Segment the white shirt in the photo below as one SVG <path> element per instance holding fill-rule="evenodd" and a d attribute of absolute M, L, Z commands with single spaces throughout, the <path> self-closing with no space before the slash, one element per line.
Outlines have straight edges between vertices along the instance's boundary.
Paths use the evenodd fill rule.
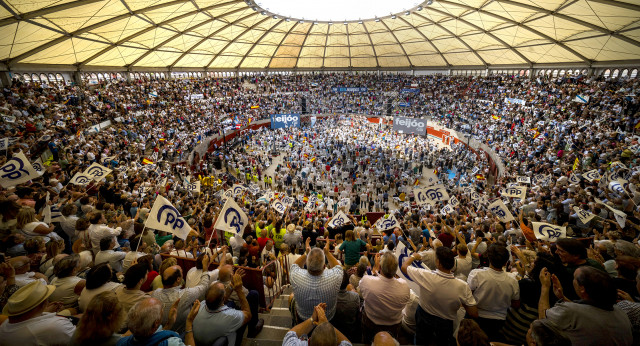
<path fill-rule="evenodd" d="M 420 288 L 419 296 L 420 300 L 419 304 L 424 311 L 432 315 L 445 319 L 454 321 L 457 317 L 457 312 L 462 304 L 469 306 L 476 306 L 476 301 L 468 285 L 464 281 L 457 279 L 451 274 L 444 273 L 438 270 L 431 271 L 410 266 L 407 269 L 407 273 Z"/>
<path fill-rule="evenodd" d="M 100 245 L 99 247 L 100 240 L 106 237 L 111 236 L 113 237 L 117 244 L 116 236 L 120 234 L 122 230 L 120 227 L 113 229 L 104 224 L 91 224 L 88 228 L 89 236 L 94 254 L 97 254 L 100 250 Z"/>
<path fill-rule="evenodd" d="M 383 276 L 377 276 L 365 275 L 360 281 L 358 288 L 364 299 L 364 306 L 367 317 L 374 323 L 378 325 L 394 325 L 402 322 L 402 311 L 406 305 L 410 300 L 410 290 L 407 283 L 404 279 L 387 278 Z"/>
<path fill-rule="evenodd" d="M 110 291 L 116 292 L 117 289 L 123 285 L 118 283 L 112 282 L 108 282 L 100 287 L 93 289 L 88 289 L 85 287 L 81 293 L 78 300 L 80 311 L 84 312 L 92 298 L 99 294 L 103 292 Z"/>
<path fill-rule="evenodd" d="M 194 258 L 193 254 L 185 250 L 178 250 L 174 249 L 170 254 L 171 255 L 180 257 L 189 258 L 193 259 Z"/>
<path fill-rule="evenodd" d="M 519 300 L 519 286 L 517 281 L 507 273 L 503 271 L 497 271 L 490 268 L 474 269 L 470 273 L 467 281 L 478 304 L 479 317 L 493 319 L 505 320 L 508 308 L 511 306 L 511 300 Z"/>
<path fill-rule="evenodd" d="M 204 269 L 196 269 L 196 267 L 192 267 L 187 273 L 185 287 L 188 288 L 196 287 L 200 281 Z M 210 282 L 217 281 L 219 272 L 219 268 L 208 272 L 210 277 Z"/>
<path fill-rule="evenodd" d="M 50 295 L 49 300 L 52 301 L 59 301 L 63 303 L 65 308 L 72 308 L 77 306 L 79 296 L 75 292 L 75 288 L 78 282 L 82 281 L 82 279 L 74 275 L 71 276 L 63 278 L 54 277 L 52 281 L 51 280 L 51 285 L 57 286 L 56 287 L 55 291 Z"/>
<path fill-rule="evenodd" d="M 95 265 L 103 263 L 109 263 L 112 269 L 117 272 L 122 272 L 123 270 L 122 266 L 122 262 L 126 255 L 126 252 L 116 252 L 112 250 L 103 250 L 105 251 L 100 251 L 96 254 L 95 261 Z"/>
<path fill-rule="evenodd" d="M 0 345 L 65 345 L 69 344 L 75 331 L 75 326 L 66 318 L 57 316 L 53 313 L 46 312 L 41 315 L 18 323 L 10 323 L 8 320 L 0 326 Z"/>
<path fill-rule="evenodd" d="M 463 258 L 456 256 L 455 261 L 455 265 L 453 271 L 455 277 L 460 279 L 466 281 L 469 274 L 472 268 L 472 257 L 468 252 L 467 255 Z"/>

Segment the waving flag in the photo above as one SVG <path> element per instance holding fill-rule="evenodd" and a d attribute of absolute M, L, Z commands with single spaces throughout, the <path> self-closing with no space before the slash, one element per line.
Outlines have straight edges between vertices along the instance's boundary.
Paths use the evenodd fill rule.
<path fill-rule="evenodd" d="M 436 173 L 432 172 L 429 170 L 428 169 L 425 175 L 426 183 L 427 186 L 430 186 L 435 185 L 439 183 Z"/>
<path fill-rule="evenodd" d="M 145 165 L 152 164 L 155 162 L 147 158 L 143 158 L 142 160 L 142 164 Z"/>
<path fill-rule="evenodd" d="M 189 183 L 185 185 L 186 190 L 193 193 L 200 193 L 201 191 L 201 185 L 200 181 L 196 180 L 196 181 Z"/>
<path fill-rule="evenodd" d="M 398 262 L 398 268 L 396 274 L 401 278 L 405 279 L 409 287 L 415 292 L 420 292 L 420 287 L 412 280 L 410 276 L 404 274 L 401 270 L 403 263 L 411 256 L 410 249 L 405 246 L 402 242 L 398 242 L 398 244 L 395 249 L 394 253 L 397 258 Z M 430 270 L 425 264 L 420 261 L 416 261 L 414 260 L 411 264 L 412 267 L 421 268 L 421 269 Z"/>
<path fill-rule="evenodd" d="M 71 178 L 72 179 L 68 182 L 74 185 L 84 186 L 92 182 L 93 178 L 83 173 L 79 172 L 78 172 Z"/>
<path fill-rule="evenodd" d="M 379 218 L 374 225 L 378 231 L 385 231 L 390 229 L 394 229 L 396 227 L 400 227 L 400 225 L 394 215 L 389 216 L 391 217 L 385 219 L 384 217 Z"/>
<path fill-rule="evenodd" d="M 522 199 L 526 197 L 526 190 L 527 188 L 523 186 L 515 186 L 513 187 L 509 187 L 502 189 L 501 194 L 506 197 L 510 197 Z"/>
<path fill-rule="evenodd" d="M 246 214 L 238 205 L 232 198 L 228 198 L 224 205 L 222 210 L 218 216 L 218 218 L 214 228 L 242 236 L 245 228 L 249 224 L 248 218 Z"/>
<path fill-rule="evenodd" d="M 175 207 L 166 199 L 162 196 L 158 195 L 144 225 L 149 228 L 171 233 L 182 239 L 186 239 L 191 229 L 191 228 Z"/>
<path fill-rule="evenodd" d="M 586 224 L 592 219 L 597 215 L 595 215 L 588 211 L 574 206 L 573 209 L 581 221 L 582 223 Z"/>
<path fill-rule="evenodd" d="M 247 188 L 242 185 L 238 184 L 234 184 L 231 189 L 232 191 L 234 196 L 237 196 L 243 194 L 246 189 Z"/>
<path fill-rule="evenodd" d="M 541 222 L 532 222 L 533 226 L 533 230 L 535 235 L 537 239 L 547 241 L 554 242 L 562 238 L 566 238 L 566 227 L 563 227 Z"/>
<path fill-rule="evenodd" d="M 350 198 L 346 197 L 347 198 L 342 198 L 338 203 L 338 208 L 349 207 L 351 203 L 350 202 Z"/>
<path fill-rule="evenodd" d="M 351 222 L 351 221 L 348 217 L 343 211 L 339 211 L 330 221 L 328 224 L 328 227 L 335 228 L 340 227 L 347 224 Z"/>
<path fill-rule="evenodd" d="M 279 200 L 274 200 L 272 204 L 271 203 L 271 207 L 275 209 L 278 213 L 283 214 L 284 214 L 287 208 L 287 206 Z"/>
<path fill-rule="evenodd" d="M 24 183 L 32 179 L 38 178 L 40 176 L 38 173 L 29 162 L 25 155 L 20 151 L 3 165 L 0 169 L 0 185 L 4 188 L 10 187 Z"/>
<path fill-rule="evenodd" d="M 34 162 L 32 163 L 33 169 L 37 171 L 39 175 L 43 175 L 45 172 L 44 164 L 43 163 L 41 158 L 39 158 Z"/>
<path fill-rule="evenodd" d="M 607 208 L 614 213 L 614 216 L 620 227 L 624 228 L 625 226 L 627 214 L 612 207 L 597 198 L 594 198 L 595 202 L 603 205 Z"/>
<path fill-rule="evenodd" d="M 105 167 L 97 163 L 93 163 L 92 165 L 83 172 L 84 175 L 92 177 L 93 180 L 98 181 L 99 181 L 104 178 L 112 172 L 112 170 Z"/>
<path fill-rule="evenodd" d="M 489 205 L 488 208 L 493 214 L 497 216 L 499 220 L 506 223 L 507 222 L 515 220 L 513 216 L 502 200 L 498 199 Z"/>

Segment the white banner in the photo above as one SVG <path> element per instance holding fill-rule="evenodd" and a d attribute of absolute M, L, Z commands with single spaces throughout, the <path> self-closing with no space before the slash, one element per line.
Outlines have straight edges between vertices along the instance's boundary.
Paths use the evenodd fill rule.
<path fill-rule="evenodd" d="M 428 169 L 424 175 L 424 181 L 427 187 L 428 186 L 432 186 L 440 183 L 433 171 L 429 170 Z"/>
<path fill-rule="evenodd" d="M 68 182 L 75 185 L 84 186 L 92 182 L 93 181 L 92 177 L 80 172 L 78 172 L 71 178 L 72 179 Z"/>
<path fill-rule="evenodd" d="M 506 206 L 502 201 L 498 199 L 492 203 L 488 206 L 489 210 L 501 220 L 499 221 L 506 222 L 504 223 L 515 220 L 513 216 Z"/>
<path fill-rule="evenodd" d="M 349 207 L 351 203 L 350 202 L 350 198 L 346 197 L 347 198 L 342 198 L 338 203 L 338 208 Z"/>
<path fill-rule="evenodd" d="M 0 185 L 4 188 L 10 187 L 24 183 L 32 179 L 38 178 L 40 176 L 36 170 L 35 170 L 21 151 L 14 156 L 4 165 L 0 169 Z"/>
<path fill-rule="evenodd" d="M 529 184 L 531 181 L 529 177 L 527 176 L 517 176 L 516 180 L 518 183 Z"/>
<path fill-rule="evenodd" d="M 566 238 L 566 227 L 558 226 L 546 223 L 538 222 L 532 222 L 533 226 L 533 230 L 537 239 L 547 241 L 554 242 L 562 238 Z"/>
<path fill-rule="evenodd" d="M 619 181 L 611 181 L 609 184 L 609 190 L 620 195 L 620 196 L 624 196 L 629 193 L 625 190 L 626 185 L 628 185 L 628 183 L 624 183 Z"/>
<path fill-rule="evenodd" d="M 451 196 L 450 201 L 449 199 L 449 204 L 454 208 L 458 206 L 459 205 L 459 201 L 458 200 L 455 196 Z"/>
<path fill-rule="evenodd" d="M 347 224 L 351 222 L 349 218 L 343 211 L 339 211 L 330 221 L 328 224 L 328 227 L 335 228 L 340 227 Z"/>
<path fill-rule="evenodd" d="M 434 205 L 438 202 L 443 202 L 449 200 L 450 198 L 448 194 L 444 185 L 435 185 L 430 187 L 422 189 L 416 189 L 414 193 L 416 201 L 419 205 L 428 204 Z"/>
<path fill-rule="evenodd" d="M 187 191 L 194 193 L 200 193 L 201 191 L 201 185 L 200 181 L 197 180 L 193 182 L 186 184 L 185 188 L 186 188 Z"/>
<path fill-rule="evenodd" d="M 110 156 L 106 157 L 101 160 L 102 165 L 106 165 L 104 166 L 110 165 L 111 161 L 115 160 L 116 156 L 114 155 L 115 156 Z"/>
<path fill-rule="evenodd" d="M 449 204 L 448 204 L 440 210 L 441 214 L 444 216 L 445 216 L 454 211 L 454 208 Z"/>
<path fill-rule="evenodd" d="M 616 220 L 621 227 L 624 228 L 626 221 L 627 214 L 612 207 L 605 203 L 601 200 L 597 198 L 594 198 L 595 202 L 603 205 L 611 211 L 613 212 Z"/>
<path fill-rule="evenodd" d="M 94 163 L 84 171 L 83 174 L 90 177 L 95 181 L 99 181 L 104 178 L 112 172 L 112 170 L 105 167 L 97 163 Z"/>
<path fill-rule="evenodd" d="M 573 173 L 569 178 L 568 180 L 571 185 L 576 185 L 580 183 L 580 179 L 577 174 Z"/>
<path fill-rule="evenodd" d="M 144 225 L 149 228 L 168 232 L 174 234 L 185 241 L 191 229 L 191 228 L 186 221 L 169 201 L 162 196 L 158 195 Z"/>
<path fill-rule="evenodd" d="M 245 187 L 239 184 L 234 184 L 231 189 L 232 191 L 234 196 L 237 196 L 243 194 L 246 189 Z"/>
<path fill-rule="evenodd" d="M 214 228 L 242 236 L 245 228 L 248 224 L 248 218 L 246 214 L 238 205 L 232 198 L 228 198 L 224 205 L 222 210 L 218 216 L 216 224 Z"/>
<path fill-rule="evenodd" d="M 398 268 L 396 274 L 407 282 L 408 286 L 417 293 L 420 293 L 420 288 L 409 276 L 404 274 L 401 270 L 403 264 L 408 258 L 411 254 L 406 246 L 401 242 L 399 241 L 394 253 L 398 260 Z M 416 261 L 414 260 L 411 264 L 412 267 L 421 268 L 427 270 L 431 270 L 427 266 L 420 261 Z"/>
<path fill-rule="evenodd" d="M 37 171 L 39 175 L 43 175 L 45 172 L 45 168 L 41 158 L 39 158 L 34 162 L 32 163 L 32 167 Z"/>
<path fill-rule="evenodd" d="M 281 198 L 281 202 L 288 207 L 291 207 L 295 201 L 293 197 L 290 197 L 285 195 Z"/>

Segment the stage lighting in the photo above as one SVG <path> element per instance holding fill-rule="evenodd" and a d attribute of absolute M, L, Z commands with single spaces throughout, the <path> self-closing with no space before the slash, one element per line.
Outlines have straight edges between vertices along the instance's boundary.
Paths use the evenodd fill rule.
<path fill-rule="evenodd" d="M 266 15 L 266 11 L 261 11 L 261 15 Z"/>
<path fill-rule="evenodd" d="M 418 6 L 417 9 L 417 11 L 420 11 L 424 8 L 422 6 Z"/>
<path fill-rule="evenodd" d="M 392 15 L 391 18 L 392 19 L 396 19 L 396 15 Z"/>
<path fill-rule="evenodd" d="M 433 4 L 433 0 L 429 0 L 425 3 L 428 5 L 432 5 Z"/>
<path fill-rule="evenodd" d="M 409 16 L 407 15 L 410 15 L 410 11 L 406 11 L 405 14 L 405 15 Z"/>

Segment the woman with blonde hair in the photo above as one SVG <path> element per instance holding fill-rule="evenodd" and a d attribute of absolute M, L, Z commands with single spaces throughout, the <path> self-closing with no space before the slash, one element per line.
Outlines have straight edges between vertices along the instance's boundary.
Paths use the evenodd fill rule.
<path fill-rule="evenodd" d="M 118 300 L 116 294 L 112 291 L 105 291 L 92 298 L 78 324 L 74 335 L 70 345 L 77 346 L 89 345 L 92 346 L 109 346 L 116 345 L 121 336 L 117 332 L 121 330 L 124 325 L 125 317 L 124 309 Z"/>
<path fill-rule="evenodd" d="M 40 236 L 44 239 L 45 243 L 49 242 L 51 239 L 56 240 L 62 240 L 54 231 L 55 227 L 39 221 L 36 216 L 35 209 L 28 207 L 24 207 L 18 213 L 16 226 L 27 239 Z"/>

